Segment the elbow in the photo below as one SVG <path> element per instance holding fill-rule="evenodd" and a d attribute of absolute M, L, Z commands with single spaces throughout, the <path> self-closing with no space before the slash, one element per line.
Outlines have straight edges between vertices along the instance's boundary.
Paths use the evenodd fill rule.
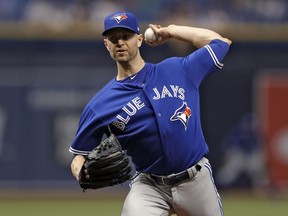
<path fill-rule="evenodd" d="M 230 46 L 232 43 L 232 41 L 230 39 L 226 38 L 222 38 L 221 40 L 229 44 Z"/>

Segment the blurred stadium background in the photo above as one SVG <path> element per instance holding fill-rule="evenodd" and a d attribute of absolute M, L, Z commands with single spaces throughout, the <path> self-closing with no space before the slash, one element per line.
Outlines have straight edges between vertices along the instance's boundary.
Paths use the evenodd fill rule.
<path fill-rule="evenodd" d="M 103 19 L 108 13 L 121 10 L 131 11 L 138 15 L 142 33 L 149 23 L 190 25 L 212 29 L 233 40 L 230 52 L 224 62 L 225 66 L 222 71 L 209 77 L 201 87 L 203 129 L 210 148 L 209 158 L 214 168 L 214 177 L 226 204 L 228 215 L 273 215 L 281 216 L 287 214 L 288 172 L 288 0 L 152 0 L 143 1 L 123 0 L 0 0 L 0 193 L 0 207 L 1 215 L 28 215 L 75 215 L 86 210 L 92 213 L 96 207 L 97 211 L 94 215 L 119 215 L 123 199 L 128 189 L 128 185 L 83 194 L 72 177 L 69 166 L 71 158 L 68 149 L 76 130 L 80 114 L 84 106 L 95 93 L 109 80 L 115 75 L 115 65 L 108 55 L 102 42 L 101 34 Z M 172 41 L 160 47 L 150 48 L 144 44 L 141 51 L 146 61 L 157 62 L 168 56 L 177 55 L 184 56 L 193 49 L 185 43 L 176 43 Z M 100 212 L 101 207 L 106 208 L 106 212 Z M 108 204 L 102 203 L 103 195 Z M 79 204 L 76 200 L 86 201 Z"/>

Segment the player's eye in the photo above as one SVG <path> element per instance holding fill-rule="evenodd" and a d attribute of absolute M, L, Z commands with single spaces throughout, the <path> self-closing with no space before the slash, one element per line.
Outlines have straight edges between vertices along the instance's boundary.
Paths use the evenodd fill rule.
<path fill-rule="evenodd" d="M 116 43 L 117 41 L 117 37 L 113 35 L 109 36 L 108 37 L 108 41 L 109 39 L 112 43 Z"/>
<path fill-rule="evenodd" d="M 122 33 L 124 34 L 114 35 L 110 35 L 107 37 L 109 41 L 110 41 L 115 44 L 118 43 L 119 40 L 123 40 L 126 41 L 130 39 L 132 37 L 133 37 L 134 34 L 128 33 Z"/>
<path fill-rule="evenodd" d="M 128 34 L 124 34 L 122 37 L 123 40 L 129 40 L 132 36 L 133 35 L 126 33 Z"/>

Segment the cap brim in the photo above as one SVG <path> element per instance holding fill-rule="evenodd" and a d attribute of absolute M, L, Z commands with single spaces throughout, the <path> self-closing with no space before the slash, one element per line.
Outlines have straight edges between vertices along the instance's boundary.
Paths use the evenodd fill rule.
<path fill-rule="evenodd" d="M 128 29 L 136 33 L 136 34 L 140 34 L 140 32 L 137 32 L 132 28 L 122 25 L 118 25 L 116 26 L 115 26 L 105 30 L 102 34 L 102 36 L 105 36 L 109 30 L 117 28 L 123 28 Z"/>

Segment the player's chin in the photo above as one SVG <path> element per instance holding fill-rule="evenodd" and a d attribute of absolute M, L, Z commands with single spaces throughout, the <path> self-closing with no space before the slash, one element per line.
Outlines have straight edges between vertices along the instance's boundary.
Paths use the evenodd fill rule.
<path fill-rule="evenodd" d="M 114 59 L 115 61 L 120 62 L 127 62 L 129 59 L 129 57 L 127 56 L 120 55 L 116 55 Z"/>

